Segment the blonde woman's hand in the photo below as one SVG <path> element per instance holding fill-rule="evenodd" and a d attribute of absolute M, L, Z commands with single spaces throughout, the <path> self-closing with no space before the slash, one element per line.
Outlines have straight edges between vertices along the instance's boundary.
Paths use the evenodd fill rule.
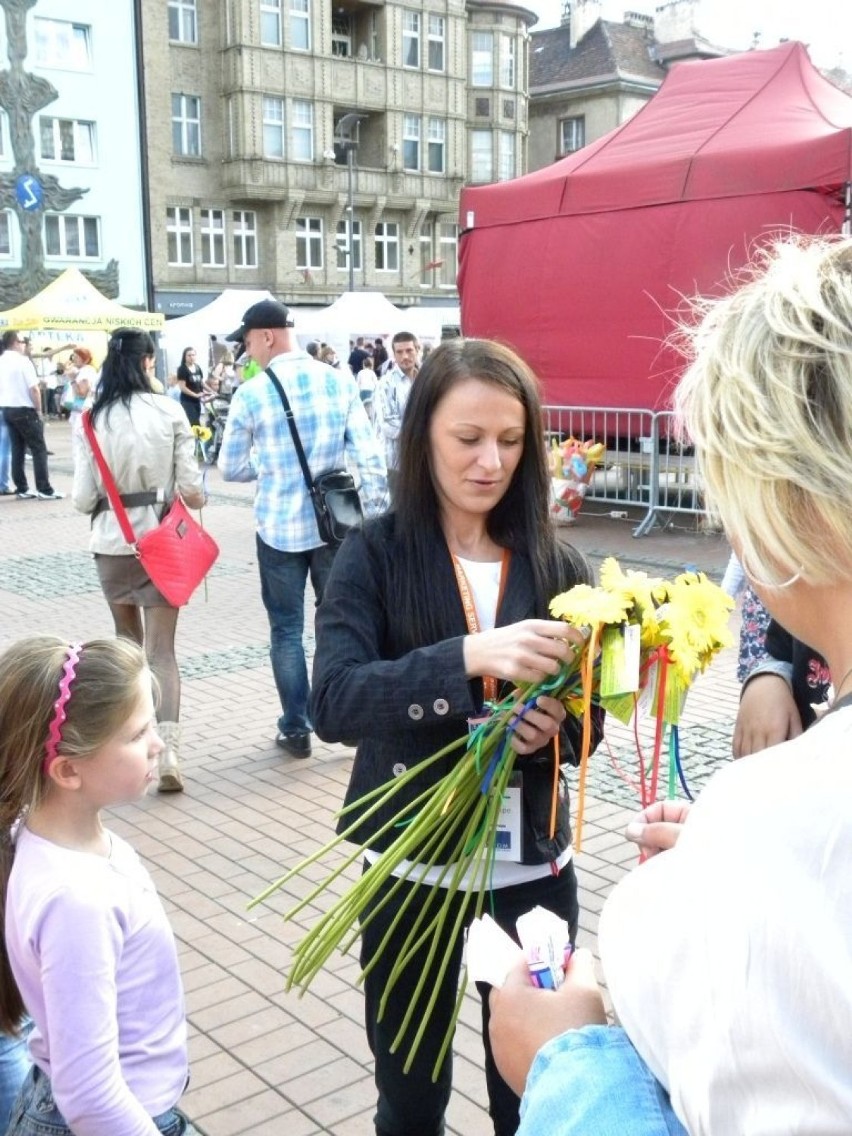
<path fill-rule="evenodd" d="M 691 803 L 683 801 L 657 801 L 641 812 L 628 824 L 625 834 L 627 839 L 639 845 L 647 857 L 672 848 L 678 840 L 689 813 Z"/>
<path fill-rule="evenodd" d="M 526 962 L 521 960 L 510 972 L 502 988 L 492 988 L 489 995 L 490 1020 L 489 1033 L 495 1061 L 504 1079 L 520 1097 L 523 1093 L 528 1073 L 538 1050 L 547 1042 L 570 1029 L 577 1029 L 589 1025 L 605 1025 L 607 1020 L 603 1001 L 595 975 L 593 956 L 589 950 L 581 949 L 572 954 L 563 985 L 556 991 L 536 988 L 531 983 Z"/>
<path fill-rule="evenodd" d="M 504 627 L 500 627 L 466 636 L 463 645 L 465 672 L 469 678 L 490 675 L 516 683 L 539 682 L 556 674 L 561 664 L 572 660 L 584 643 L 582 634 L 563 621 L 555 620 L 529 619 Z"/>

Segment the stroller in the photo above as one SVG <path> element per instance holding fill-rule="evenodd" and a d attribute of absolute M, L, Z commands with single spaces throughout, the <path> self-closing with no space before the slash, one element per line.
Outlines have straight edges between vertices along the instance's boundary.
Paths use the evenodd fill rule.
<path fill-rule="evenodd" d="M 208 443 L 206 460 L 211 464 L 216 464 L 221 447 L 230 404 L 230 395 L 217 394 L 210 401 L 207 408 L 208 414 L 208 425 L 212 432 L 212 437 Z"/>

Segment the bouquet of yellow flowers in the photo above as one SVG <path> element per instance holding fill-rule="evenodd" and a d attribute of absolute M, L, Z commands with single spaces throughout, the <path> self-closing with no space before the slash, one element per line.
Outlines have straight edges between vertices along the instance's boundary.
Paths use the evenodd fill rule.
<path fill-rule="evenodd" d="M 462 897 L 452 928 L 458 933 L 471 916 L 481 916 L 494 859 L 498 820 L 516 755 L 509 741 L 516 724 L 543 693 L 562 698 L 568 712 L 583 720 L 575 835 L 576 848 L 581 844 L 586 775 L 590 754 L 592 705 L 598 705 L 624 722 L 645 711 L 655 722 L 654 754 L 649 791 L 642 760 L 642 805 L 656 799 L 660 751 L 666 730 L 675 737 L 688 687 L 719 650 L 731 642 L 727 623 L 733 600 L 701 573 L 686 572 L 669 581 L 622 569 L 612 557 L 602 564 L 599 586 L 578 585 L 551 600 L 551 613 L 584 632 L 584 644 L 575 659 L 547 681 L 527 684 L 494 706 L 477 729 L 341 811 L 341 815 L 364 808 L 357 821 L 268 887 L 250 906 L 260 903 L 347 840 L 357 839 L 357 828 L 430 765 L 457 750 L 461 756 L 451 771 L 385 824 L 377 835 L 398 832 L 392 843 L 342 895 L 296 946 L 286 985 L 304 990 L 336 949 L 347 952 L 356 941 L 362 923 L 378 914 L 372 900 L 391 876 L 414 885 L 393 926 L 404 916 L 410 926 L 404 949 L 399 953 L 384 998 L 390 998 L 396 979 L 424 943 L 430 947 L 416 993 L 394 1044 L 400 1046 L 417 1007 L 419 1026 L 409 1046 L 409 1066 L 426 1029 L 447 959 L 439 957 L 438 943 L 456 897 Z M 291 920 L 365 854 L 367 844 L 357 846 L 325 880 L 315 886 L 284 917 Z M 467 979 L 461 985 L 456 1011 L 435 1064 L 436 1075 L 452 1037 Z M 676 743 L 670 759 L 669 794 L 675 796 Z M 554 749 L 554 819 L 558 789 L 559 757 Z M 440 884 L 423 883 L 427 871 L 438 866 Z M 434 991 L 424 1010 L 420 1009 L 420 993 Z"/>

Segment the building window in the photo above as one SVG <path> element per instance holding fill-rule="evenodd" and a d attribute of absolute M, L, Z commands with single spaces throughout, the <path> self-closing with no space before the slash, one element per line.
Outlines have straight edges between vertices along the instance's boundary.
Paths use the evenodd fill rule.
<path fill-rule="evenodd" d="M 45 253 L 47 258 L 95 260 L 100 258 L 99 218 L 65 214 L 46 214 L 44 218 Z"/>
<path fill-rule="evenodd" d="M 201 157 L 200 97 L 182 94 L 172 94 L 172 123 L 173 151 L 175 155 L 195 157 Z"/>
<path fill-rule="evenodd" d="M 296 222 L 296 267 L 301 270 L 322 269 L 323 265 L 323 223 L 321 218 L 298 218 Z"/>
<path fill-rule="evenodd" d="M 471 38 L 472 49 L 471 72 L 471 84 L 475 87 L 488 87 L 493 85 L 493 37 L 492 32 L 474 31 Z"/>
<path fill-rule="evenodd" d="M 169 265 L 179 265 L 184 266 L 193 264 L 192 212 L 190 208 L 170 207 L 166 209 L 167 219 L 167 257 Z"/>
<path fill-rule="evenodd" d="M 395 222 L 378 222 L 375 227 L 375 266 L 377 271 L 399 271 L 399 225 Z"/>
<path fill-rule="evenodd" d="M 226 263 L 225 240 L 225 214 L 223 209 L 202 209 L 200 229 L 201 239 L 201 255 L 202 265 L 206 267 L 224 267 Z"/>
<path fill-rule="evenodd" d="M 296 50 L 302 50 L 306 51 L 310 49 L 310 0 L 290 0 L 289 12 L 290 20 L 290 47 Z"/>
<path fill-rule="evenodd" d="M 196 0 L 169 0 L 168 7 L 168 22 L 169 40 L 179 42 L 193 44 L 198 43 L 197 32 L 197 5 Z"/>
<path fill-rule="evenodd" d="M 446 123 L 444 119 L 429 116 L 428 123 L 428 172 L 433 173 L 445 173 Z"/>
<path fill-rule="evenodd" d="M 439 286 L 445 288 L 455 288 L 458 270 L 458 225 L 453 221 L 439 224 L 439 239 L 438 258 L 440 262 L 438 267 L 439 273 Z"/>
<path fill-rule="evenodd" d="M 513 132 L 501 131 L 499 137 L 499 167 L 498 180 L 503 181 L 513 179 L 516 175 L 516 136 Z"/>
<path fill-rule="evenodd" d="M 344 11 L 340 11 L 332 14 L 332 28 L 331 45 L 332 55 L 339 57 L 349 57 L 353 56 L 352 35 L 352 19 L 350 14 Z"/>
<path fill-rule="evenodd" d="M 313 129 L 313 104 L 305 100 L 294 99 L 292 105 L 292 151 L 291 156 L 293 160 L 306 161 L 312 161 L 314 156 Z"/>
<path fill-rule="evenodd" d="M 514 90 L 516 85 L 516 42 L 514 38 L 503 37 L 501 57 L 501 76 L 500 81 L 502 87 Z"/>
<path fill-rule="evenodd" d="M 91 29 L 87 25 L 60 20 L 39 17 L 35 17 L 34 23 L 35 37 L 35 58 L 37 65 L 60 69 L 79 71 L 87 71 L 91 69 Z"/>
<path fill-rule="evenodd" d="M 347 220 L 338 221 L 337 228 L 336 246 L 337 252 L 337 269 L 348 269 L 348 256 L 351 252 L 353 259 L 353 269 L 359 271 L 362 267 L 362 229 L 360 220 L 351 221 Z"/>
<path fill-rule="evenodd" d="M 585 116 L 579 116 L 563 119 L 560 123 L 560 155 L 571 154 L 585 145 Z"/>
<path fill-rule="evenodd" d="M 420 14 L 406 9 L 403 13 L 403 53 L 402 66 L 412 68 L 420 68 L 420 47 L 421 19 Z"/>
<path fill-rule="evenodd" d="M 285 119 L 284 102 L 283 98 L 263 96 L 263 153 L 266 158 L 283 158 L 285 154 Z"/>
<path fill-rule="evenodd" d="M 233 263 L 236 267 L 247 268 L 254 268 L 258 267 L 257 248 L 256 215 L 255 211 L 246 211 L 238 210 L 232 212 Z"/>
<path fill-rule="evenodd" d="M 282 21 L 281 0 L 260 0 L 260 41 L 263 46 L 281 47 L 282 42 Z"/>
<path fill-rule="evenodd" d="M 403 168 L 407 170 L 420 170 L 420 137 L 421 125 L 419 116 L 406 114 L 403 121 Z"/>
<path fill-rule="evenodd" d="M 9 259 L 12 255 L 11 226 L 11 210 L 4 210 L 0 212 L 0 258 Z"/>
<path fill-rule="evenodd" d="M 471 181 L 480 183 L 493 181 L 493 147 L 492 132 L 488 130 L 472 130 L 471 135 Z"/>
<path fill-rule="evenodd" d="M 428 67 L 429 71 L 443 72 L 445 68 L 445 19 L 440 15 L 428 14 Z"/>
<path fill-rule="evenodd" d="M 87 165 L 94 165 L 95 157 L 95 124 L 91 122 L 56 118 L 42 115 L 39 119 L 39 132 L 41 159 L 47 161 L 57 161 Z"/>

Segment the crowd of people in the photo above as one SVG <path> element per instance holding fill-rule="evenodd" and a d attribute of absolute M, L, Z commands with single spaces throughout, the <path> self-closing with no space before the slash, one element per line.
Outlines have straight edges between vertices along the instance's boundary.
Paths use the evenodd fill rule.
<path fill-rule="evenodd" d="M 534 987 L 522 962 L 501 988 L 481 986 L 485 1078 L 494 1135 L 763 1136 L 847 1133 L 852 1122 L 852 1085 L 844 1050 L 852 1005 L 852 911 L 849 734 L 852 729 L 852 642 L 844 618 L 852 606 L 852 532 L 848 524 L 847 444 L 852 434 L 852 240 L 780 242 L 726 298 L 706 304 L 689 337 L 689 362 L 674 399 L 713 508 L 728 535 L 757 609 L 744 620 L 744 693 L 733 744 L 739 759 L 715 775 L 696 803 L 658 801 L 638 815 L 625 834 L 644 850 L 643 862 L 612 891 L 600 920 L 600 958 L 619 1024 L 609 1023 L 589 952 L 574 951 L 559 991 Z M 448 339 L 423 359 L 414 334 L 395 334 L 386 360 L 357 338 L 345 366 L 323 360 L 320 344 L 299 347 L 292 310 L 266 299 L 250 307 L 229 339 L 232 361 L 250 356 L 257 373 L 234 387 L 218 467 L 224 481 L 257 482 L 254 510 L 260 593 L 269 620 L 271 665 L 280 702 L 274 743 L 294 759 L 310 758 L 313 734 L 356 749 L 345 802 L 352 806 L 474 726 L 489 703 L 553 673 L 580 648 L 579 633 L 547 616 L 550 596 L 592 576 L 587 563 L 553 527 L 539 385 L 525 362 L 506 346 L 483 340 Z M 90 546 L 117 638 L 70 644 L 42 635 L 23 640 L 0 656 L 0 888 L 6 920 L 0 963 L 0 1053 L 27 1038 L 29 1061 L 18 1062 L 8 1132 L 181 1134 L 186 1123 L 177 1107 L 188 1075 L 183 999 L 173 937 L 150 879 L 130 847 L 104 825 L 100 810 L 158 788 L 180 791 L 180 682 L 173 643 L 178 611 L 163 599 L 117 530 L 98 466 L 84 440 L 75 460 L 73 504 L 93 519 Z M 156 526 L 175 493 L 197 508 L 206 498 L 191 428 L 209 382 L 188 348 L 169 398 L 153 384 L 154 343 L 146 332 L 115 331 L 98 377 L 84 374 L 91 361 L 75 348 L 73 387 L 86 391 L 85 438 L 95 434 L 138 532 Z M 464 935 L 460 919 L 445 925 L 447 958 L 421 1048 L 407 1071 L 395 1040 L 414 993 L 405 972 L 380 1013 L 412 891 L 405 862 L 361 918 L 366 1036 L 375 1062 L 377 1136 L 441 1136 L 452 1087 L 452 1057 L 439 1049 L 456 1001 Z M 575 939 L 582 900 L 572 855 L 569 793 L 562 778 L 552 813 L 553 745 L 563 765 L 578 761 L 581 727 L 558 700 L 543 695 L 518 723 L 511 740 L 519 761 L 504 807 L 518 820 L 508 856 L 493 865 L 491 915 L 513 936 L 516 917 L 538 904 L 560 914 Z M 0 359 L 0 403 L 12 443 L 11 470 L 18 496 L 28 496 L 22 449 L 31 447 L 38 496 L 52 496 L 39 408 L 18 335 L 11 331 Z M 323 542 L 293 431 L 313 472 L 352 469 L 359 485 L 365 522 L 338 547 Z M 362 807 L 370 864 L 388 846 L 387 814 Z M 314 671 L 309 677 L 303 639 L 307 577 L 317 601 Z M 449 770 L 449 757 L 411 783 L 409 801 Z M 594 715 L 592 745 L 603 736 L 603 714 Z"/>

